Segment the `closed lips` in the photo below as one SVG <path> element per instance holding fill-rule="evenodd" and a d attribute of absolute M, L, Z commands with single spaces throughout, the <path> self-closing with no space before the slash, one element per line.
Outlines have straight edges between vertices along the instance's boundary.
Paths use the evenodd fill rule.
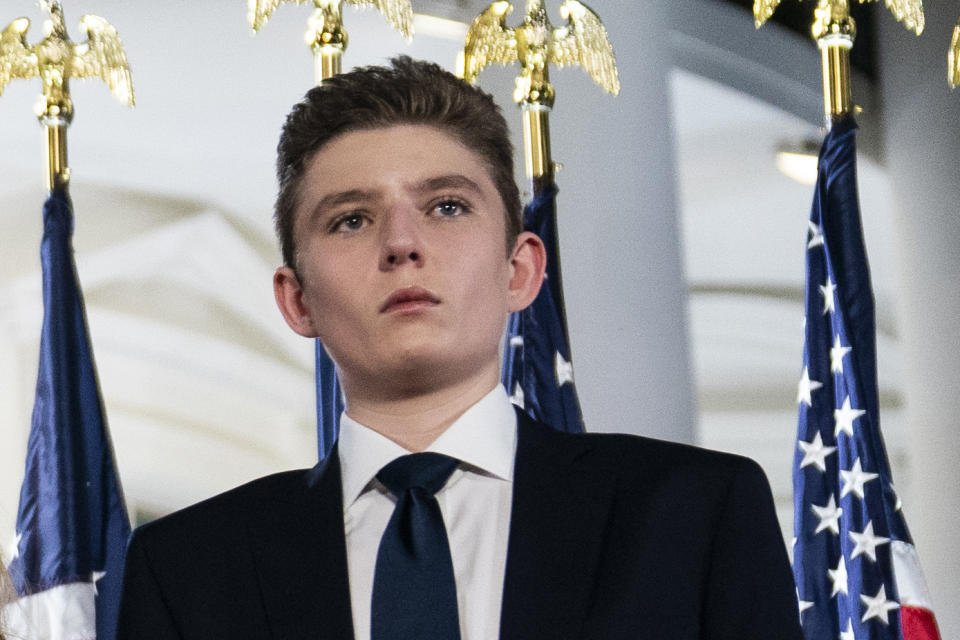
<path fill-rule="evenodd" d="M 428 290 L 421 287 L 414 286 L 400 289 L 391 294 L 381 308 L 381 312 L 389 311 L 391 308 L 408 303 L 418 303 L 439 304 L 440 300 Z"/>

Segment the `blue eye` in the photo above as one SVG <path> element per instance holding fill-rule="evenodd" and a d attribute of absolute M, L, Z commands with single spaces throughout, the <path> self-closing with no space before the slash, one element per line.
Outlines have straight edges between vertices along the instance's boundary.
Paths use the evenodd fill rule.
<path fill-rule="evenodd" d="M 452 217 L 460 215 L 468 210 L 461 202 L 454 200 L 444 200 L 435 206 L 435 210 L 442 216 L 447 217 Z"/>
<path fill-rule="evenodd" d="M 365 222 L 364 217 L 358 213 L 346 215 L 335 221 L 330 230 L 334 232 L 351 231 L 356 231 L 363 227 Z"/>

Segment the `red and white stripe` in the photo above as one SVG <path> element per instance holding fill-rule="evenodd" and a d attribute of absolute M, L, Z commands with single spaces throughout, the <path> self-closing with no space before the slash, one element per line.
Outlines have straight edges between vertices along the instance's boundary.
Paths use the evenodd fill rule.
<path fill-rule="evenodd" d="M 900 541 L 892 541 L 891 546 L 894 573 L 900 601 L 900 612 L 903 640 L 941 640 L 932 607 L 931 600 L 920 565 L 918 555 L 913 545 Z"/>

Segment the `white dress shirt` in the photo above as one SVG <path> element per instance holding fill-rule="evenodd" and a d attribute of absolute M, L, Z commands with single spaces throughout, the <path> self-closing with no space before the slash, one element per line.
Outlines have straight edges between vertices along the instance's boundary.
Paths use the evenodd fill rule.
<path fill-rule="evenodd" d="M 461 640 L 487 640 L 498 637 L 510 518 L 517 429 L 516 416 L 504 388 L 500 384 L 469 409 L 425 450 L 458 458 L 462 462 L 436 495 L 448 534 L 455 577 Z M 356 422 L 345 413 L 341 417 L 338 449 L 341 466 L 349 585 L 356 640 L 370 639 L 371 603 L 375 565 L 380 541 L 397 501 L 375 477 L 386 464 L 410 452 L 382 435 Z"/>

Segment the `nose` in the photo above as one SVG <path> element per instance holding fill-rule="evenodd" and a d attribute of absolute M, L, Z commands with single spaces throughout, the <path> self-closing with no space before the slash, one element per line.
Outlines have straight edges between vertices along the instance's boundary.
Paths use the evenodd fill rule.
<path fill-rule="evenodd" d="M 381 230 L 381 246 L 380 269 L 385 270 L 391 270 L 408 263 L 422 267 L 424 256 L 423 240 L 419 223 L 419 217 L 414 209 L 405 207 L 395 207 L 386 212 Z"/>

